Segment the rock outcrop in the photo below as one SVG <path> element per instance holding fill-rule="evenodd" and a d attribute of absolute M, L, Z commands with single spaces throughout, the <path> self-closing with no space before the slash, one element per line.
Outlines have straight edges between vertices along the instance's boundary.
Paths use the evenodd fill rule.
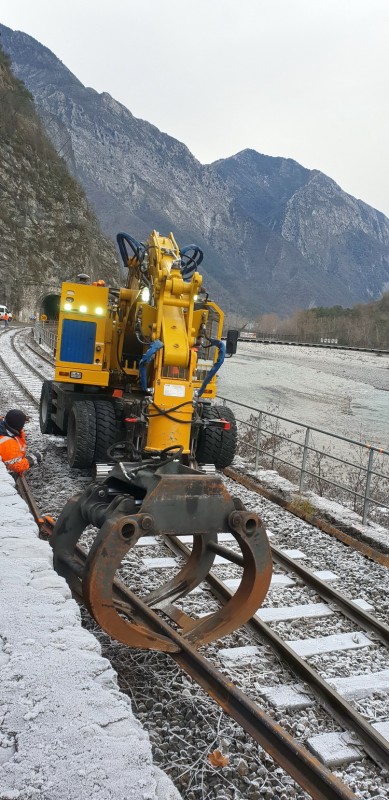
<path fill-rule="evenodd" d="M 81 271 L 117 283 L 118 271 L 115 249 L 112 243 L 102 235 L 96 218 L 89 207 L 83 191 L 74 178 L 70 176 L 64 161 L 60 158 L 48 137 L 35 110 L 33 99 L 23 83 L 16 79 L 11 71 L 8 58 L 0 48 L 0 87 L 1 109 L 0 132 L 0 216 L 1 240 L 0 265 L 1 302 L 7 304 L 14 314 L 26 319 L 36 310 L 40 298 L 51 291 L 58 291 L 61 281 L 74 278 Z"/>

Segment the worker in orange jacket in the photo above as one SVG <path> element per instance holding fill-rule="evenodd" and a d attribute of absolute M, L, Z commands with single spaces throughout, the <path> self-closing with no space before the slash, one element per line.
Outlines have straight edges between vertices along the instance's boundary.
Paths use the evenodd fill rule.
<path fill-rule="evenodd" d="M 27 446 L 25 435 L 23 428 L 28 418 L 24 412 L 18 409 L 14 409 L 7 412 L 6 416 L 0 419 L 0 459 L 5 465 L 8 471 L 16 477 L 23 474 L 32 466 L 36 465 L 42 461 L 42 455 L 40 452 L 26 453 Z"/>

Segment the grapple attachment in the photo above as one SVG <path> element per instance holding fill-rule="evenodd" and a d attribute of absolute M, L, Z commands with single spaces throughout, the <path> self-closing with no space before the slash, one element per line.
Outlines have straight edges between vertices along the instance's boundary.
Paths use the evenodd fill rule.
<path fill-rule="evenodd" d="M 231 497 L 219 476 L 206 474 L 187 467 L 176 459 L 157 464 L 121 463 L 115 466 L 103 483 L 92 483 L 84 493 L 69 500 L 56 523 L 51 541 L 53 547 L 55 569 L 66 578 L 74 594 L 83 599 L 95 620 L 112 638 L 132 647 L 169 651 L 177 651 L 177 645 L 145 624 L 131 605 L 131 594 L 116 576 L 125 558 L 141 537 L 162 535 L 168 538 L 191 534 L 194 538 L 190 557 L 173 578 L 142 598 L 144 603 L 168 617 L 192 645 L 197 647 L 228 634 L 246 622 L 260 606 L 267 592 L 271 578 L 272 560 L 265 530 L 256 514 L 245 511 L 240 501 Z M 218 552 L 243 568 L 241 583 L 233 596 L 222 608 L 200 619 L 191 617 L 173 603 L 193 591 L 207 576 Z M 99 529 L 87 555 L 77 544 L 86 527 L 91 525 Z M 218 545 L 218 533 L 230 532 L 240 548 L 240 554 Z"/>

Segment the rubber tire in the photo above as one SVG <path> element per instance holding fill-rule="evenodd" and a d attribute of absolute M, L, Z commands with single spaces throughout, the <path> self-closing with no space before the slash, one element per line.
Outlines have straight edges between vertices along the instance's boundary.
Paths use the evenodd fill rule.
<path fill-rule="evenodd" d="M 70 467 L 74 468 L 83 469 L 91 467 L 94 462 L 94 458 L 96 443 L 96 416 L 94 403 L 90 400 L 73 402 L 69 415 L 67 439 L 67 448 L 68 460 Z"/>
<path fill-rule="evenodd" d="M 42 385 L 39 410 L 39 417 L 40 429 L 43 434 L 50 434 L 59 433 L 59 430 L 57 426 L 50 417 L 53 410 L 53 387 L 52 389 L 53 381 L 45 380 Z"/>
<path fill-rule="evenodd" d="M 110 402 L 105 400 L 96 400 L 94 403 L 96 415 L 96 442 L 94 458 L 95 463 L 107 463 L 107 451 L 117 440 L 117 434 L 118 424 L 116 418 L 114 405 Z"/>
<path fill-rule="evenodd" d="M 204 405 L 202 416 L 205 419 L 226 419 L 230 424 L 230 429 L 228 430 L 214 426 L 210 426 L 202 429 L 200 431 L 196 453 L 196 459 L 198 463 L 209 464 L 214 464 L 217 469 L 223 469 L 231 464 L 235 455 L 237 442 L 237 427 L 235 417 L 232 411 L 227 406 L 208 405 Z"/>

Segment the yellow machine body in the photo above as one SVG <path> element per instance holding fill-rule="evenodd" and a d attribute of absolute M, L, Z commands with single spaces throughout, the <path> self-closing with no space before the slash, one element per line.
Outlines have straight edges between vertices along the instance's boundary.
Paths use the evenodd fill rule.
<path fill-rule="evenodd" d="M 112 339 L 112 320 L 109 315 L 108 306 L 108 288 L 104 286 L 92 286 L 74 282 L 67 282 L 62 284 L 56 353 L 55 380 L 60 382 L 105 387 L 109 385 L 110 371 L 110 347 Z"/>
<path fill-rule="evenodd" d="M 180 269 L 180 251 L 172 233 L 165 238 L 154 231 L 146 243 L 147 260 L 141 265 L 136 257 L 128 259 L 129 276 L 126 287 L 115 291 L 109 290 L 106 286 L 67 282 L 62 285 L 56 357 L 55 381 L 82 386 L 85 394 L 88 386 L 136 392 L 146 389 L 150 399 L 145 450 L 158 451 L 174 445 L 182 447 L 184 455 L 190 452 L 191 426 L 195 390 L 199 389 L 217 357 L 216 348 L 200 344 L 203 336 L 221 339 L 223 324 L 223 314 L 217 305 L 199 296 L 203 279 L 196 270 L 188 282 L 183 279 Z M 154 342 L 161 346 L 146 368 L 147 387 L 140 385 L 140 362 Z M 213 377 L 203 392 L 203 397 L 209 399 L 216 396 L 216 377 Z M 149 288 L 150 299 L 143 299 L 145 284 Z"/>
<path fill-rule="evenodd" d="M 64 283 L 61 296 L 55 380 L 43 382 L 39 420 L 43 433 L 66 433 L 69 466 L 82 469 L 96 465 L 96 476 L 83 493 L 67 501 L 51 535 L 55 569 L 67 579 L 74 595 L 83 601 L 94 620 L 114 639 L 132 647 L 178 652 L 177 632 L 192 647 L 199 647 L 228 634 L 252 618 L 264 599 L 271 579 L 272 559 L 265 531 L 257 514 L 245 510 L 239 499 L 231 497 L 220 475 L 214 471 L 229 465 L 235 454 L 237 428 L 232 410 L 208 402 L 216 393 L 216 371 L 223 362 L 225 347 L 222 341 L 223 314 L 202 289 L 202 278 L 197 269 L 204 255 L 195 244 L 180 250 L 172 234 L 164 238 L 154 231 L 145 244 L 122 232 L 117 237 L 121 258 L 128 271 L 127 285 L 120 289 L 77 283 Z M 176 537 L 183 534 L 194 537 L 187 561 L 170 577 L 140 599 L 117 581 L 128 554 L 144 536 Z M 181 601 L 206 579 L 220 549 L 232 564 L 242 564 L 240 585 L 227 603 L 200 619 L 183 610 Z M 77 546 L 84 530 L 93 526 L 96 535 L 88 553 Z M 235 547 L 230 551 L 218 544 L 218 535 L 230 531 Z M 228 334 L 226 348 L 231 355 L 235 346 Z M 171 621 L 174 637 L 168 636 L 166 619 Z M 164 615 L 161 629 L 158 615 Z"/>

